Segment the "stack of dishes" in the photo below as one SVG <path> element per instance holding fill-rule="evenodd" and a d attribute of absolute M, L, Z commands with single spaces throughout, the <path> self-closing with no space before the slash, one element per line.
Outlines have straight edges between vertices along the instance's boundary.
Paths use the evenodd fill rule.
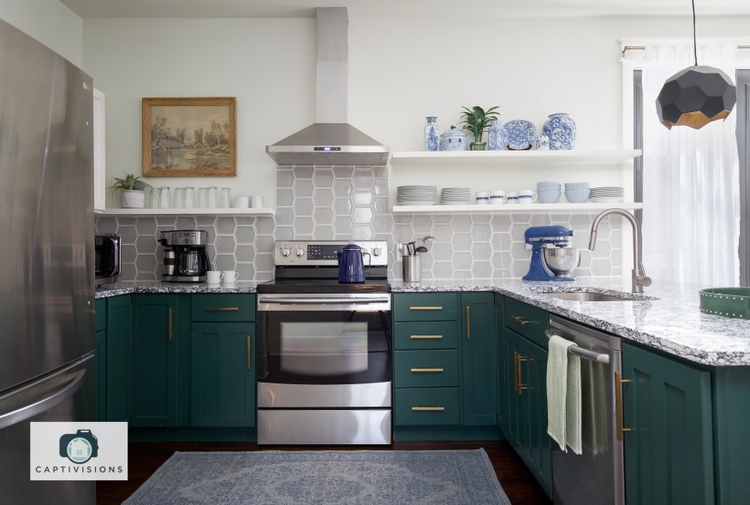
<path fill-rule="evenodd" d="M 397 205 L 435 205 L 437 202 L 437 186 L 421 185 L 397 186 Z"/>
<path fill-rule="evenodd" d="M 458 204 L 469 204 L 471 200 L 471 193 L 469 188 L 459 187 L 454 187 L 452 188 L 443 188 L 441 191 L 441 204 L 445 205 Z"/>
<path fill-rule="evenodd" d="M 602 203 L 611 203 L 622 202 L 624 197 L 624 187 L 593 187 L 590 191 L 590 197 L 593 202 Z"/>

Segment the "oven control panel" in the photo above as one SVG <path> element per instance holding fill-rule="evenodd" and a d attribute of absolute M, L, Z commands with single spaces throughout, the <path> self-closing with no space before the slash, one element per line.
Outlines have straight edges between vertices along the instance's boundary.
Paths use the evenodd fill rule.
<path fill-rule="evenodd" d="M 387 241 L 277 241 L 274 248 L 274 266 L 329 266 L 338 264 L 337 252 L 341 251 L 343 247 L 349 244 L 355 244 L 360 247 L 363 252 L 371 256 L 362 258 L 365 266 L 388 266 Z"/>

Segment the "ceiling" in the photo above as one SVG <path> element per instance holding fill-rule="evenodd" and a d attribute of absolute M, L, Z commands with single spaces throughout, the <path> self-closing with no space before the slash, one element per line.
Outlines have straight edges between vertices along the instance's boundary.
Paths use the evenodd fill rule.
<path fill-rule="evenodd" d="M 353 17 L 468 17 L 480 15 L 486 17 L 526 17 L 636 15 L 691 15 L 691 0 L 59 0 L 82 18 L 198 18 L 315 17 L 315 7 L 349 7 L 349 14 Z M 696 10 L 698 15 L 723 15 L 750 14 L 750 0 L 697 0 Z"/>

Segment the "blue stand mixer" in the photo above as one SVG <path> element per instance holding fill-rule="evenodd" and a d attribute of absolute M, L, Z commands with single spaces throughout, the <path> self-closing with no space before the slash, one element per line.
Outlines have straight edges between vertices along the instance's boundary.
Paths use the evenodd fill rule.
<path fill-rule="evenodd" d="M 524 235 L 527 248 L 532 248 L 532 252 L 529 271 L 522 280 L 547 281 L 571 281 L 576 280 L 570 274 L 573 268 L 578 265 L 579 259 L 578 249 L 571 246 L 573 231 L 563 226 L 555 225 L 551 226 L 544 226 L 530 227 L 526 230 Z"/>

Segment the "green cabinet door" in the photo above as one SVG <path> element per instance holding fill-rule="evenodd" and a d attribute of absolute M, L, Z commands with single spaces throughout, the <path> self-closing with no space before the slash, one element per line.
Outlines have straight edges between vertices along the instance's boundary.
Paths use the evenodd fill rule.
<path fill-rule="evenodd" d="M 106 342 L 107 334 L 106 329 L 96 331 L 96 346 L 95 350 L 96 382 L 95 387 L 96 409 L 96 420 L 100 422 L 106 421 Z"/>
<path fill-rule="evenodd" d="M 485 292 L 461 293 L 460 299 L 462 308 L 460 314 L 463 331 L 461 342 L 462 368 L 461 390 L 463 397 L 463 425 L 468 426 L 495 426 L 497 421 L 496 351 L 494 297 L 492 293 Z"/>
<path fill-rule="evenodd" d="M 507 349 L 505 349 L 506 342 L 503 336 L 504 332 L 503 315 L 503 296 L 498 294 L 494 294 L 496 338 L 496 372 L 497 394 L 497 426 L 504 434 L 507 430 L 508 420 L 508 405 L 509 397 L 512 391 L 512 384 L 507 381 L 511 378 L 508 375 L 509 366 L 513 363 L 507 357 Z"/>
<path fill-rule="evenodd" d="M 133 296 L 132 369 L 132 405 L 131 426 L 178 426 L 178 354 L 180 341 L 178 303 L 178 294 L 146 294 Z"/>
<path fill-rule="evenodd" d="M 715 503 L 711 381 L 710 372 L 624 342 L 622 348 L 622 376 L 627 382 L 621 385 L 623 393 L 624 427 L 632 431 L 624 432 L 626 489 L 627 505 L 665 504 L 674 505 L 710 505 Z M 735 449 L 745 451 L 744 446 Z"/>
<path fill-rule="evenodd" d="M 132 310 L 131 295 L 123 295 L 107 299 L 106 361 L 105 366 L 106 370 L 105 403 L 105 421 L 113 421 L 122 422 L 130 420 L 131 395 L 130 391 Z"/>
<path fill-rule="evenodd" d="M 228 426 L 251 427 L 255 426 L 256 399 L 256 386 L 254 360 L 255 328 L 254 323 L 193 323 L 191 341 L 191 426 Z"/>

